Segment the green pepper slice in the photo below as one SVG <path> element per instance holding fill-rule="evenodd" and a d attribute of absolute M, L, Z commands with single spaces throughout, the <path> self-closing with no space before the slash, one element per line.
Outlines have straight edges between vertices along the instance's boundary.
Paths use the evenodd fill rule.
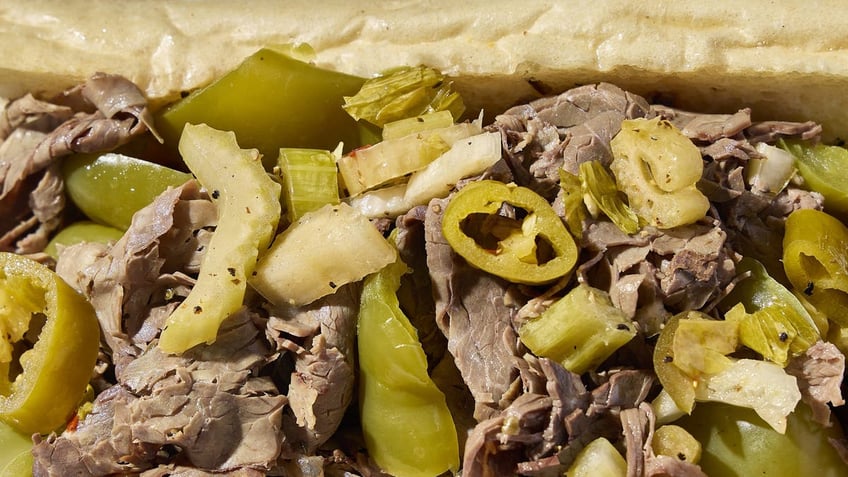
<path fill-rule="evenodd" d="M 48 433 L 63 425 L 72 416 L 85 392 L 98 353 L 100 330 L 93 308 L 88 302 L 49 268 L 28 258 L 10 253 L 0 253 L 0 326 L 6 338 L 0 342 L 0 419 L 24 433 Z M 37 338 L 32 346 L 18 356 L 17 350 L 28 347 L 37 332 Z"/>
<path fill-rule="evenodd" d="M 824 212 L 811 209 L 802 209 L 794 212 L 788 217 L 785 226 L 783 261 L 787 277 L 795 289 L 803 292 L 813 306 L 825 313 L 830 319 L 842 326 L 848 326 L 848 228 L 839 220 Z"/>
<path fill-rule="evenodd" d="M 155 198 L 169 187 L 177 187 L 190 179 L 192 175 L 151 162 L 116 153 L 99 154 L 79 154 L 68 158 L 63 162 L 62 171 L 66 190 L 73 203 L 92 221 L 123 230 L 128 229 L 136 212 L 151 203 Z"/>
<path fill-rule="evenodd" d="M 453 249 L 473 266 L 513 282 L 533 285 L 548 283 L 569 274 L 576 263 L 578 250 L 574 240 L 557 214 L 546 200 L 528 188 L 487 180 L 470 183 L 459 191 L 447 205 L 442 220 L 442 232 Z M 513 220 L 497 214 L 505 203 L 524 210 L 526 215 Z"/>
<path fill-rule="evenodd" d="M 347 149 L 361 145 L 360 126 L 343 108 L 344 96 L 355 94 L 366 80 L 362 78 L 320 68 L 294 57 L 312 57 L 311 52 L 282 51 L 278 49 L 263 48 L 245 60 L 239 67 L 202 89 L 196 91 L 163 111 L 156 118 L 156 126 L 168 145 L 177 147 L 184 125 L 204 123 L 216 129 L 234 132 L 242 148 L 257 148 L 264 155 L 266 167 L 271 168 L 281 147 L 308 148 L 332 150 L 342 141 Z"/>
<path fill-rule="evenodd" d="M 377 464 L 389 474 L 415 477 L 441 476 L 447 471 L 455 472 L 459 466 L 459 448 L 455 425 L 443 394 L 428 375 L 428 362 L 416 330 L 401 309 L 397 295 L 402 275 L 408 270 L 402 261 L 398 260 L 379 271 L 367 277 L 363 286 L 357 330 L 360 377 L 360 419 L 367 449 Z"/>

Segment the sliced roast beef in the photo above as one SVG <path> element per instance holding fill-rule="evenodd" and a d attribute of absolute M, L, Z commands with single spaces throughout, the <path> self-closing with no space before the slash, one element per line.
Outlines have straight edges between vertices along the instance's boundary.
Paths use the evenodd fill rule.
<path fill-rule="evenodd" d="M 831 413 L 830 405 L 835 406 L 842 406 L 845 402 L 841 389 L 845 371 L 845 357 L 842 353 L 833 343 L 819 341 L 814 344 L 801 356 L 791 359 L 786 369 L 787 373 L 796 376 L 803 401 L 809 405 L 813 412 L 813 420 L 828 428 L 832 425 L 830 417 Z"/>
<path fill-rule="evenodd" d="M 651 444 L 655 427 L 655 419 L 653 411 L 650 405 L 645 402 L 636 407 L 623 410 L 620 415 L 626 445 L 627 477 L 707 477 L 700 467 L 690 462 L 669 456 L 661 455 L 655 455 Z"/>
<path fill-rule="evenodd" d="M 432 281 L 435 304 L 436 323 L 447 338 L 447 346 L 476 402 L 474 415 L 479 420 L 485 419 L 505 405 L 501 402 L 517 374 L 513 361 L 517 353 L 518 337 L 511 323 L 519 307 L 508 304 L 506 300 L 510 286 L 508 282 L 469 265 L 449 245 L 441 232 L 441 217 L 448 200 L 434 199 L 428 207 L 425 222 L 427 264 Z"/>
<path fill-rule="evenodd" d="M 109 151 L 148 131 L 152 122 L 145 97 L 136 85 L 122 77 L 114 75 L 96 74 L 81 86 L 69 90 L 58 100 L 71 106 L 58 106 L 36 100 L 28 95 L 9 104 L 0 120 L 0 137 L 4 138 L 0 152 L 0 210 L 11 209 L 6 202 L 20 204 L 21 198 L 31 194 L 37 181 L 28 180 L 46 169 L 58 159 L 69 154 Z M 46 243 L 46 236 L 57 229 L 61 222 L 59 216 L 64 204 L 64 199 L 45 197 L 46 185 L 40 185 L 35 203 L 26 208 L 15 207 L 15 214 L 4 214 L 0 220 L 0 249 L 20 253 L 33 253 L 41 250 Z M 61 196 L 63 190 L 60 183 L 46 189 Z M 19 242 L 35 228 L 36 238 Z M 20 217 L 22 210 L 28 210 L 33 215 Z M 45 208 L 43 204 L 53 204 Z"/>
<path fill-rule="evenodd" d="M 354 392 L 356 319 L 359 306 L 359 296 L 361 288 L 358 284 L 347 284 L 334 293 L 303 307 L 289 307 L 273 309 L 267 325 L 266 333 L 277 346 L 277 352 L 292 352 L 294 368 L 287 377 L 288 387 L 286 391 L 290 404 L 284 414 L 284 427 L 288 437 L 284 451 L 286 458 L 296 458 L 304 454 L 310 455 L 337 430 L 353 397 Z"/>
<path fill-rule="evenodd" d="M 640 324 L 641 331 L 650 336 L 658 333 L 666 318 L 676 312 L 689 309 L 700 309 L 720 299 L 735 276 L 735 262 L 739 257 L 729 246 L 724 228 L 718 221 L 708 221 L 666 230 L 647 228 L 631 236 L 623 233 L 609 221 L 588 222 L 581 244 L 586 250 L 595 251 L 594 258 L 579 265 L 578 272 L 581 281 L 594 287 L 608 291 L 614 303 Z"/>
<path fill-rule="evenodd" d="M 181 356 L 166 355 L 153 345 L 127 365 L 122 376 L 123 382 L 98 395 L 91 413 L 81 420 L 77 428 L 37 442 L 35 449 L 37 475 L 101 475 L 120 472 L 138 472 L 177 460 L 206 471 L 231 471 L 242 468 L 266 471 L 274 465 L 282 445 L 281 418 L 286 399 L 267 378 L 257 377 L 259 369 L 266 362 L 269 350 L 250 313 L 244 310 L 225 321 L 215 344 L 196 346 Z"/>
<path fill-rule="evenodd" d="M 504 155 L 513 171 L 517 183 L 531 188 L 550 200 L 556 196 L 560 168 L 577 175 L 579 163 L 597 159 L 607 166 L 613 160 L 609 142 L 619 130 L 622 120 L 643 117 L 651 117 L 652 113 L 648 104 L 643 98 L 606 83 L 601 83 L 574 88 L 554 97 L 540 99 L 525 105 L 515 107 L 496 117 L 494 124 L 490 128 L 500 130 L 504 139 Z"/>
<path fill-rule="evenodd" d="M 134 216 L 132 224 L 123 237 L 110 248 L 94 242 L 89 242 L 73 246 L 61 251 L 57 264 L 57 272 L 69 283 L 86 296 L 94 306 L 106 343 L 111 351 L 116 374 L 120 375 L 124 367 L 155 335 L 156 330 L 151 330 L 147 318 L 153 316 L 162 318 L 168 315 L 156 311 L 158 307 L 169 307 L 179 298 L 177 285 L 186 275 L 171 275 L 180 270 L 192 271 L 192 264 L 199 261 L 196 256 L 209 238 L 203 231 L 216 225 L 217 218 L 214 206 L 201 192 L 196 182 L 191 181 L 180 187 L 167 190 Z M 147 333 L 137 334 L 141 329 L 147 329 Z M 189 287 L 182 287 L 183 293 L 187 292 Z M 165 264 L 175 268 L 166 269 Z"/>

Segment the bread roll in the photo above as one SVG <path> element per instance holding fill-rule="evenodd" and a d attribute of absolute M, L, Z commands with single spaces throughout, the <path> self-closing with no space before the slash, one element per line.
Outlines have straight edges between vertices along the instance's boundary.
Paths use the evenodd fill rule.
<path fill-rule="evenodd" d="M 459 2 L 455 0 L 362 2 L 352 1 L 261 0 L 248 3 L 198 0 L 112 2 L 108 0 L 39 0 L 5 3 L 0 9 L 0 97 L 16 97 L 30 90 L 45 95 L 55 93 L 99 71 L 122 74 L 139 84 L 156 104 L 179 98 L 179 93 L 208 84 L 262 46 L 305 41 L 315 48 L 319 65 L 366 77 L 401 64 L 427 64 L 457 77 L 457 86 L 471 108 L 493 112 L 540 94 L 558 92 L 576 84 L 605 80 L 650 98 L 684 108 L 708 112 L 733 111 L 743 106 L 752 106 L 756 119 L 817 120 L 823 124 L 827 141 L 848 133 L 848 36 L 848 11 L 839 0 L 808 1 L 730 0 L 664 2 L 657 0 L 589 0 L 554 2 L 540 0 Z"/>

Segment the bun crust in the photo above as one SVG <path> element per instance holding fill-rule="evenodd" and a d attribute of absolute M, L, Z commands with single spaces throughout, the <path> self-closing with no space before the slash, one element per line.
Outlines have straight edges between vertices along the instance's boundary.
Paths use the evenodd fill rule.
<path fill-rule="evenodd" d="M 178 98 L 180 93 L 206 85 L 263 46 L 306 41 L 316 49 L 318 65 L 366 77 L 403 64 L 428 64 L 454 77 L 470 108 L 497 112 L 515 103 L 584 83 L 608 81 L 644 96 L 679 107 L 706 112 L 732 112 L 745 105 L 753 108 L 755 119 L 815 120 L 823 124 L 827 141 L 848 133 L 848 35 L 848 11 L 840 0 L 774 2 L 770 0 L 658 1 L 587 0 L 563 2 L 497 0 L 464 2 L 454 0 L 365 2 L 300 0 L 237 2 L 191 0 L 114 2 L 104 0 L 6 2 L 0 9 L 0 96 L 11 98 L 30 92 L 46 96 L 57 93 L 99 71 L 122 74 L 141 86 L 157 105 Z"/>

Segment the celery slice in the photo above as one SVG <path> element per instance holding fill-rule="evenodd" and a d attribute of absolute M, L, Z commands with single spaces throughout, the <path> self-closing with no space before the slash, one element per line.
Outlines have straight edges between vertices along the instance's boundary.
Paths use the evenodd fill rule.
<path fill-rule="evenodd" d="M 582 283 L 553 304 L 538 317 L 527 321 L 519 328 L 519 336 L 526 346 L 536 355 L 556 360 L 562 363 L 566 369 L 579 374 L 593 369 L 607 358 L 616 350 L 631 340 L 636 334 L 635 328 L 623 312 L 613 305 L 607 293 Z"/>
<path fill-rule="evenodd" d="M 289 221 L 294 222 L 306 213 L 317 209 L 327 204 L 339 204 L 339 190 L 336 163 L 336 158 L 330 151 L 311 149 L 282 148 L 278 157 L 278 164 L 282 176 L 283 186 L 283 193 Z"/>
<path fill-rule="evenodd" d="M 577 238 L 582 238 L 583 223 L 589 213 L 584 203 L 583 193 L 579 176 L 572 174 L 562 168 L 559 170 L 560 184 L 563 192 L 562 197 L 562 201 L 565 217 L 564 217 L 567 228 L 572 235 Z"/>
<path fill-rule="evenodd" d="M 227 317 L 242 306 L 248 278 L 252 273 L 260 250 L 265 250 L 272 239 L 280 217 L 280 186 L 264 170 L 258 150 L 240 150 L 233 132 L 218 131 L 204 124 L 196 125 L 187 124 L 179 144 L 180 152 L 189 168 L 217 202 L 219 209 L 218 225 L 202 261 L 199 275 L 196 283 L 186 299 L 168 318 L 160 338 L 159 347 L 167 353 L 181 353 L 198 344 L 214 342 L 220 325 Z"/>
<path fill-rule="evenodd" d="M 579 179 L 583 193 L 588 194 L 601 210 L 619 229 L 628 234 L 633 234 L 639 230 L 639 220 L 636 214 L 623 200 L 613 178 L 599 161 L 589 161 L 579 164 Z"/>
<path fill-rule="evenodd" d="M 354 118 L 358 120 L 362 119 L 382 127 L 386 123 L 431 112 L 445 110 L 450 111 L 454 118 L 459 118 L 466 109 L 460 95 L 452 90 L 452 84 L 445 79 L 444 75 L 431 68 L 423 67 L 403 67 L 388 72 L 381 76 L 367 80 L 356 95 L 345 97 L 344 109 Z"/>
<path fill-rule="evenodd" d="M 409 118 L 402 119 L 388 123 L 383 126 L 382 135 L 383 140 L 389 140 L 429 130 L 449 127 L 454 124 L 454 119 L 450 111 L 439 111 L 431 113 L 425 114 Z"/>
<path fill-rule="evenodd" d="M 260 260 L 250 281 L 251 286 L 272 303 L 279 305 L 287 304 L 303 305 L 335 292 L 342 285 L 360 280 L 367 275 L 379 270 L 396 259 L 397 251 L 367 218 L 345 203 L 327 205 L 317 210 L 307 213 L 276 237 L 272 246 Z"/>

